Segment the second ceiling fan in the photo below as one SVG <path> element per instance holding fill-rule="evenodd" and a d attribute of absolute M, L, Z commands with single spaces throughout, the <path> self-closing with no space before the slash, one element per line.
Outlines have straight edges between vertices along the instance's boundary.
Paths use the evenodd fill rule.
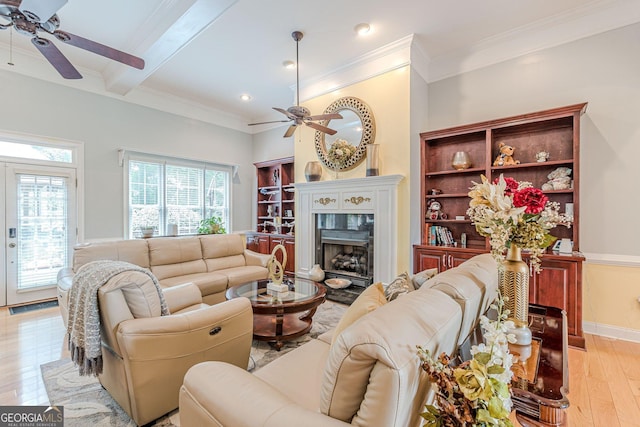
<path fill-rule="evenodd" d="M 284 135 L 285 138 L 292 136 L 298 126 L 304 124 L 319 131 L 333 136 L 337 131 L 315 122 L 319 121 L 344 118 L 339 113 L 335 113 L 316 115 L 312 116 L 310 110 L 299 105 L 299 66 L 298 43 L 303 37 L 303 33 L 299 31 L 293 31 L 292 36 L 296 43 L 296 105 L 286 109 L 275 107 L 273 109 L 287 116 L 288 119 L 256 123 L 250 123 L 249 126 L 273 123 L 279 123 L 292 122 Z"/>

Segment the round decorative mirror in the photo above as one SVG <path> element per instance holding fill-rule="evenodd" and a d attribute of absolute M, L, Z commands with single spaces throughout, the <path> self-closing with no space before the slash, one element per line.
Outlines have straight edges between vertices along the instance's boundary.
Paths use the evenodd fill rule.
<path fill-rule="evenodd" d="M 365 157 L 367 145 L 375 142 L 375 123 L 373 115 L 368 105 L 363 101 L 354 97 L 344 97 L 335 101 L 325 109 L 324 114 L 337 112 L 344 118 L 324 121 L 321 124 L 337 131 L 333 136 L 319 131 L 315 132 L 315 148 L 320 161 L 329 169 L 342 171 L 351 170 L 363 161 Z M 330 153 L 331 147 L 337 140 L 343 140 L 353 147 L 353 153 L 345 162 L 337 162 Z"/>

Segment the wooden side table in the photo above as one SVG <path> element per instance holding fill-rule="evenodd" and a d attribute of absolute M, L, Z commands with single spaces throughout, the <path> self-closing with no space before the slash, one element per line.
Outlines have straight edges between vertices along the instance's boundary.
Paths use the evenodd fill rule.
<path fill-rule="evenodd" d="M 510 345 L 510 351 L 516 359 L 512 368 L 514 379 L 512 383 L 512 399 L 517 421 L 524 427 L 549 427 L 566 425 L 566 409 L 569 405 L 569 401 L 566 397 L 569 388 L 568 379 L 568 334 L 565 310 L 529 303 L 529 324 L 533 337 L 532 345 L 524 348 Z M 483 341 L 482 328 L 478 325 L 468 339 L 460 346 L 459 353 L 462 360 L 469 360 L 471 356 L 470 347 Z M 495 310 L 486 314 L 495 318 Z M 519 360 L 522 353 L 527 358 L 523 361 Z"/>
<path fill-rule="evenodd" d="M 561 309 L 534 304 L 529 305 L 529 322 L 533 337 L 533 342 L 530 348 L 531 355 L 523 362 L 516 362 L 512 368 L 515 378 L 512 384 L 512 398 L 517 419 L 524 427 L 533 426 L 566 426 L 566 409 L 569 405 L 569 401 L 566 396 L 569 388 L 568 379 L 568 337 L 566 313 Z M 516 346 L 509 349 L 514 356 L 522 351 Z"/>

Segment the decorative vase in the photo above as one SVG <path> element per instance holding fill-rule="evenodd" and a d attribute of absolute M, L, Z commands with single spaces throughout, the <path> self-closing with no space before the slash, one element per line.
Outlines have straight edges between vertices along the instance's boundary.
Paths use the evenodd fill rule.
<path fill-rule="evenodd" d="M 512 243 L 509 246 L 506 258 L 503 262 L 502 266 L 499 270 L 499 285 L 500 291 L 503 297 L 508 297 L 505 306 L 509 311 L 508 320 L 512 320 L 516 327 L 507 332 L 514 334 L 516 338 L 516 344 L 523 346 L 531 344 L 532 335 L 528 325 L 529 287 L 529 266 L 522 260 L 521 249 L 516 245 Z"/>
<path fill-rule="evenodd" d="M 325 275 L 324 271 L 320 268 L 319 264 L 314 264 L 312 268 L 309 271 L 308 276 L 309 274 L 309 279 L 314 281 L 316 282 L 320 282 L 324 279 Z"/>
<path fill-rule="evenodd" d="M 305 177 L 308 182 L 320 181 L 322 174 L 322 167 L 320 161 L 309 161 L 305 167 Z"/>
<path fill-rule="evenodd" d="M 368 144 L 366 147 L 366 176 L 379 176 L 379 144 Z"/>
<path fill-rule="evenodd" d="M 471 165 L 471 161 L 468 153 L 463 151 L 459 151 L 454 153 L 452 160 L 452 166 L 457 170 L 461 170 L 469 168 Z"/>

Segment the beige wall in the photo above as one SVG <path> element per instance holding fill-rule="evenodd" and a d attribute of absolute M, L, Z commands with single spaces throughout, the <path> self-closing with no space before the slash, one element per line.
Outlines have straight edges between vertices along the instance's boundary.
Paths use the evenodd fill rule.
<path fill-rule="evenodd" d="M 380 144 L 380 170 L 382 175 L 400 174 L 406 177 L 399 185 L 398 198 L 399 203 L 398 240 L 398 272 L 409 271 L 411 252 L 409 230 L 410 219 L 409 196 L 410 179 L 409 172 L 410 146 L 410 101 L 409 97 L 410 68 L 407 66 L 350 86 L 344 89 L 320 96 L 303 103 L 314 114 L 320 114 L 333 102 L 341 97 L 350 96 L 359 98 L 369 105 L 375 118 L 376 128 L 375 142 Z M 295 132 L 295 154 L 296 182 L 305 182 L 304 167 L 308 161 L 317 160 L 314 144 L 315 131 L 305 126 Z M 339 179 L 365 177 L 365 161 L 350 171 L 340 172 Z M 334 179 L 332 173 L 325 169 L 322 180 Z"/>
<path fill-rule="evenodd" d="M 640 268 L 636 267 L 615 266 L 598 264 L 587 264 L 583 271 L 584 294 L 583 299 L 583 310 L 584 320 L 591 323 L 590 327 L 593 333 L 599 334 L 633 338 L 631 330 L 640 332 L 640 293 L 638 289 L 640 278 Z"/>
<path fill-rule="evenodd" d="M 637 52 L 640 35 L 640 23 L 531 54 L 478 70 L 429 84 L 429 129 L 436 129 L 583 102 L 589 102 L 581 127 L 581 249 L 589 260 L 583 272 L 583 311 L 586 331 L 640 340 L 640 260 L 640 229 L 637 224 L 640 201 L 638 186 L 640 182 L 640 71 L 640 56 Z"/>

